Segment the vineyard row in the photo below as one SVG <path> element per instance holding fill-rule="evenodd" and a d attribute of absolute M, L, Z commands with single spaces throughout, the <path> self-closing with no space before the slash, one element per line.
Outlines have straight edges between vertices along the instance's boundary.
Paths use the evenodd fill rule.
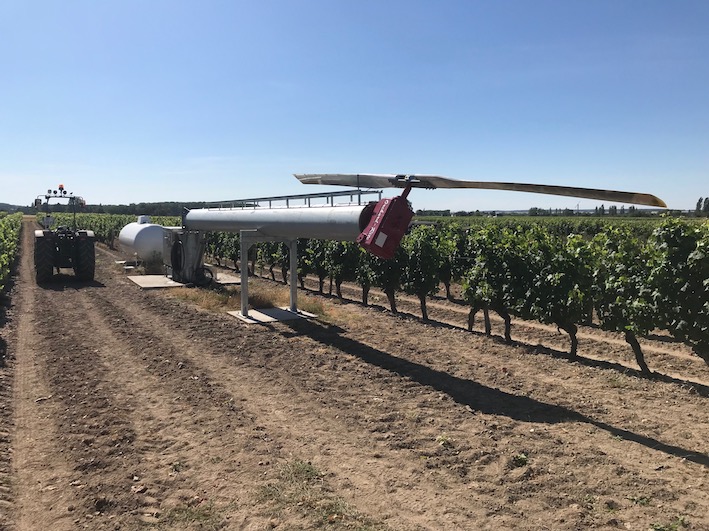
<path fill-rule="evenodd" d="M 298 277 L 317 276 L 321 292 L 326 278 L 333 280 L 338 297 L 343 281 L 358 282 L 366 305 L 371 287 L 381 288 L 387 296 L 392 311 L 396 312 L 396 292 L 403 291 L 419 298 L 423 318 L 427 319 L 426 299 L 436 293 L 442 282 L 450 299 L 450 283 L 460 283 L 465 300 L 470 305 L 469 328 L 480 311 L 498 313 L 505 322 L 505 338 L 511 342 L 511 316 L 553 324 L 568 333 L 570 340 L 570 356 L 577 356 L 577 325 L 591 322 L 595 318 L 602 329 L 622 333 L 632 349 L 642 373 L 650 373 L 637 339 L 657 329 L 668 331 L 676 340 L 686 343 L 709 365 L 709 225 L 674 219 L 628 223 L 595 220 L 583 222 L 559 221 L 553 224 L 532 220 L 516 223 L 511 218 L 491 219 L 467 226 L 453 224 L 415 226 L 406 237 L 393 260 L 381 260 L 365 252 L 354 243 L 316 240 L 298 241 Z M 99 240 L 111 245 L 121 227 L 135 218 L 129 216 L 86 214 L 80 221 L 81 226 L 95 231 Z M 240 256 L 239 236 L 231 233 L 210 233 L 206 252 L 219 264 L 230 259 L 236 266 Z M 253 263 L 280 269 L 285 278 L 289 268 L 288 247 L 282 243 L 259 243 L 251 255 Z M 180 224 L 176 217 L 154 221 L 166 225 Z"/>
<path fill-rule="evenodd" d="M 4 290 L 7 279 L 10 274 L 12 265 L 14 262 L 18 251 L 19 239 L 22 217 L 21 213 L 6 215 L 0 212 L 0 294 Z"/>

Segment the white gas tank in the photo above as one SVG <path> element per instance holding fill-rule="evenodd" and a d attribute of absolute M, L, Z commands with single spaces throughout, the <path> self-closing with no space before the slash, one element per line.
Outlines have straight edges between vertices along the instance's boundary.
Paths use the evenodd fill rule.
<path fill-rule="evenodd" d="M 163 226 L 150 223 L 150 218 L 147 216 L 140 216 L 137 222 L 133 222 L 128 224 L 122 228 L 119 234 L 119 242 L 124 249 L 136 254 L 140 258 L 144 260 L 148 260 L 152 258 L 162 258 L 163 242 Z"/>

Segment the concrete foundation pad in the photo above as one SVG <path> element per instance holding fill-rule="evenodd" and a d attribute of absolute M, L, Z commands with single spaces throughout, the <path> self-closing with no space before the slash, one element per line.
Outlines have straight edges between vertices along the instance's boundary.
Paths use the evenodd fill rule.
<path fill-rule="evenodd" d="M 185 284 L 178 283 L 163 275 L 130 275 L 126 277 L 143 289 L 153 289 L 164 288 L 181 287 Z M 240 285 L 240 279 L 234 275 L 220 273 L 218 277 L 214 282 L 223 285 Z"/>
<path fill-rule="evenodd" d="M 270 308 L 255 310 L 249 310 L 248 317 L 244 317 L 240 311 L 231 311 L 227 313 L 249 324 L 263 324 L 275 322 L 302 319 L 311 319 L 316 317 L 316 315 L 308 312 L 301 311 L 293 312 L 285 306 L 284 308 Z"/>
<path fill-rule="evenodd" d="M 135 283 L 140 287 L 144 289 L 154 289 L 160 288 L 181 287 L 183 285 L 163 275 L 131 275 L 126 277 Z"/>
<path fill-rule="evenodd" d="M 227 273 L 221 271 L 217 271 L 213 270 L 215 274 L 215 278 L 214 281 L 222 285 L 241 285 L 241 278 L 235 274 Z"/>

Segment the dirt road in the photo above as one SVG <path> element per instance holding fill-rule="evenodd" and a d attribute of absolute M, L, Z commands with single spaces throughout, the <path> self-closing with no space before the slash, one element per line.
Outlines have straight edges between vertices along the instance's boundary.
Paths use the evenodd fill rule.
<path fill-rule="evenodd" d="M 325 315 L 316 321 L 250 327 L 225 314 L 207 311 L 162 292 L 142 291 L 126 279 L 107 251 L 98 252 L 96 281 L 85 285 L 68 276 L 51 286 L 36 286 L 33 274 L 31 228 L 25 224 L 20 268 L 2 330 L 7 362 L 0 369 L 0 530 L 116 529 L 592 529 L 709 528 L 709 422 L 705 364 L 679 348 L 656 340 L 647 345 L 657 353 L 651 367 L 674 376 L 649 381 L 630 368 L 632 356 L 617 340 L 586 329 L 579 362 L 568 362 L 550 330 L 520 329 L 514 346 L 452 326 L 427 324 L 356 304 L 322 299 Z"/>

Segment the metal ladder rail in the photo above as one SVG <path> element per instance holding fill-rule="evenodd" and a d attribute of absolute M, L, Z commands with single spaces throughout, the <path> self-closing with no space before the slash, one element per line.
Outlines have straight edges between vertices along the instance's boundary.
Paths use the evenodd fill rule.
<path fill-rule="evenodd" d="M 326 200 L 326 205 L 335 206 L 335 198 L 342 197 L 349 197 L 349 204 L 354 204 L 356 199 L 356 205 L 362 205 L 362 196 L 373 195 L 377 195 L 377 200 L 381 200 L 382 194 L 382 190 L 363 190 L 357 189 L 357 190 L 291 195 L 266 197 L 245 199 L 224 201 L 207 203 L 208 208 L 222 209 L 251 208 L 263 208 L 267 203 L 268 208 L 273 208 L 273 203 L 285 203 L 285 208 L 308 206 L 306 207 L 321 206 L 313 203 L 313 200 L 322 199 Z M 296 203 L 302 200 L 302 204 L 296 204 Z"/>

